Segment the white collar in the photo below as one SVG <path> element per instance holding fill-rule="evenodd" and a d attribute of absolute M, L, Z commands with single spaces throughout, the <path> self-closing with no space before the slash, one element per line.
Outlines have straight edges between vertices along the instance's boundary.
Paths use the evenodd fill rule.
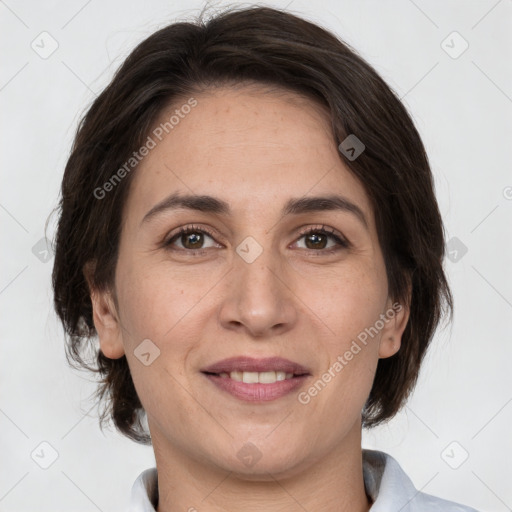
<path fill-rule="evenodd" d="M 369 512 L 388 512 L 392 511 L 409 512 L 437 512 L 441 510 L 445 512 L 477 512 L 475 509 L 417 491 L 412 482 L 395 459 L 386 453 L 374 450 L 363 449 L 363 473 L 366 492 L 374 502 Z M 141 473 L 133 485 L 130 503 L 128 512 L 156 512 L 158 497 L 157 471 L 154 467 Z"/>

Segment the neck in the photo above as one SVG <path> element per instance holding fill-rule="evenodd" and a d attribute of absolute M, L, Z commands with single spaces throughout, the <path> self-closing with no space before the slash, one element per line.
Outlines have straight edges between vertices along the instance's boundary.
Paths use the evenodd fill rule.
<path fill-rule="evenodd" d="M 363 478 L 361 440 L 361 430 L 358 424 L 338 447 L 314 461 L 307 462 L 300 468 L 286 474 L 265 472 L 257 477 L 238 474 L 205 461 L 196 460 L 163 439 L 156 432 L 152 432 L 153 443 L 158 473 L 159 501 L 157 512 L 223 512 L 227 510 L 243 510 L 247 512 L 302 512 L 306 510 L 321 510 L 327 512 L 368 512 L 371 504 L 366 495 Z"/>

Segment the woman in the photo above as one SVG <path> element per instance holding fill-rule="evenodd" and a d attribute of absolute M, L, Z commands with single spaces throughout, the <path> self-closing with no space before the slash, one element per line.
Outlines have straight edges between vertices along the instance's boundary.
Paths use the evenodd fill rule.
<path fill-rule="evenodd" d="M 445 309 L 451 313 L 452 297 L 443 271 L 444 237 L 429 164 L 420 137 L 404 107 L 375 71 L 346 45 L 322 28 L 285 12 L 266 7 L 226 11 L 205 23 L 175 23 L 155 33 L 134 50 L 82 119 L 63 180 L 53 279 L 56 309 L 69 335 L 69 354 L 84 365 L 83 351 L 92 346 L 102 380 L 98 393 L 106 402 L 103 420 L 110 416 L 119 430 L 130 438 L 153 445 L 157 467 L 142 474 L 133 487 L 131 511 L 298 511 L 469 511 L 473 509 L 418 492 L 395 460 L 385 453 L 361 449 L 361 430 L 393 418 L 413 388 L 425 353 Z"/>

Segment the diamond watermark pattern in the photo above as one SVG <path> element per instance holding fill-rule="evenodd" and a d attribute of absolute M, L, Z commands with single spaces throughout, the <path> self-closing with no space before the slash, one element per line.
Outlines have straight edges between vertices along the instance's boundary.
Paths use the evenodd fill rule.
<path fill-rule="evenodd" d="M 365 146 L 361 140 L 354 134 L 350 134 L 339 144 L 338 149 L 348 160 L 353 161 L 365 150 Z"/>
<path fill-rule="evenodd" d="M 59 455 L 57 451 L 51 444 L 46 441 L 43 441 L 32 451 L 30 455 L 33 460 L 43 469 L 47 469 L 58 459 Z"/>
<path fill-rule="evenodd" d="M 452 59 L 456 59 L 460 57 L 468 48 L 469 44 L 465 38 L 457 31 L 452 31 L 441 43 L 441 47 Z"/>
<path fill-rule="evenodd" d="M 237 458 L 242 462 L 248 467 L 252 467 L 261 459 L 262 455 L 261 451 L 253 444 L 253 443 L 249 442 L 244 444 L 242 448 L 237 452 Z"/>
<path fill-rule="evenodd" d="M 461 444 L 456 441 L 452 441 L 440 454 L 445 463 L 453 469 L 457 469 L 469 458 L 469 454 L 465 448 Z"/>
<path fill-rule="evenodd" d="M 53 251 L 50 242 L 46 237 L 42 237 L 32 248 L 32 253 L 43 263 L 47 263 L 53 256 Z"/>
<path fill-rule="evenodd" d="M 47 31 L 42 31 L 31 43 L 31 48 L 43 59 L 47 59 L 59 48 L 59 43 Z"/>
<path fill-rule="evenodd" d="M 236 250 L 237 254 L 248 263 L 252 263 L 260 256 L 263 251 L 262 247 L 253 237 L 249 236 L 244 239 L 237 247 Z"/>
<path fill-rule="evenodd" d="M 458 263 L 465 255 L 468 251 L 467 247 L 460 239 L 456 237 L 452 237 L 448 242 L 446 247 L 447 251 L 447 258 L 454 263 Z"/>
<path fill-rule="evenodd" d="M 144 339 L 136 348 L 134 351 L 134 355 L 146 366 L 150 365 L 159 357 L 161 352 L 157 345 L 149 339 Z"/>

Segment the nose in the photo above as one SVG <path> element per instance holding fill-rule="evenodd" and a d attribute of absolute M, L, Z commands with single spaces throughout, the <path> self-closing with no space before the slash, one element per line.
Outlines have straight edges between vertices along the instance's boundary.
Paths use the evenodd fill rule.
<path fill-rule="evenodd" d="M 265 249 L 259 257 L 250 264 L 236 254 L 233 263 L 234 267 L 228 276 L 228 282 L 219 314 L 220 323 L 225 329 L 235 330 L 255 338 L 266 338 L 284 333 L 294 327 L 298 317 L 297 304 L 289 274 L 285 270 L 285 263 L 276 261 L 272 254 L 270 249 Z"/>

